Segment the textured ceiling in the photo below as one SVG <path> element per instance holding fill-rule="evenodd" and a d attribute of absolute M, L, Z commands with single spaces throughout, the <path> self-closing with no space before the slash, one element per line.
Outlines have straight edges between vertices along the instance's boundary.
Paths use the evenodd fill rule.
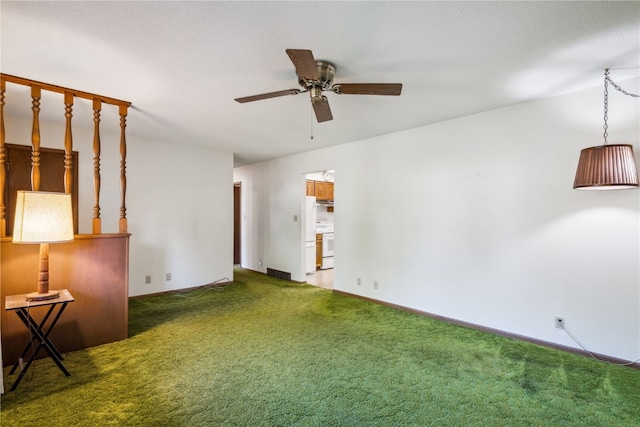
<path fill-rule="evenodd" d="M 603 68 L 611 68 L 614 81 L 638 76 L 640 64 L 640 2 L 176 2 L 0 2 L 1 10 L 1 72 L 133 102 L 127 122 L 128 135 L 182 144 L 205 146 L 234 152 L 236 166 L 376 136 L 574 90 L 602 85 Z M 233 98 L 298 87 L 294 68 L 285 52 L 287 48 L 312 50 L 316 58 L 332 61 L 337 67 L 335 82 L 364 83 L 404 83 L 401 97 L 341 95 L 326 92 L 335 120 L 316 124 L 307 93 L 239 105 Z M 30 115 L 29 104 L 11 103 L 21 89 L 8 87 L 6 113 Z M 43 107 L 42 120 L 63 120 L 62 113 L 52 118 Z M 90 107 L 77 105 L 78 115 Z"/>

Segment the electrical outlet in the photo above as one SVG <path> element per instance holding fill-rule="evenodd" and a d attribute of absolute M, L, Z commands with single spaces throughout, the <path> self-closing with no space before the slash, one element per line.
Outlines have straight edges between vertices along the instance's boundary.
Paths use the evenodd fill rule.
<path fill-rule="evenodd" d="M 260 266 L 264 265 L 263 264 L 261 257 L 258 262 L 258 265 Z"/>
<path fill-rule="evenodd" d="M 150 284 L 151 282 L 151 277 L 152 276 L 149 275 L 145 276 L 145 282 L 146 284 Z"/>
<path fill-rule="evenodd" d="M 373 284 L 374 289 L 376 289 L 376 291 L 379 287 L 378 281 L 374 281 Z"/>
<path fill-rule="evenodd" d="M 357 279 L 357 285 L 360 286 L 361 286 L 361 279 L 359 276 Z"/>
<path fill-rule="evenodd" d="M 172 274 L 170 273 L 166 273 L 166 279 L 167 281 L 171 281 L 172 277 Z"/>
<path fill-rule="evenodd" d="M 559 329 L 564 329 L 565 327 L 565 319 L 560 317 L 555 317 L 555 327 Z"/>

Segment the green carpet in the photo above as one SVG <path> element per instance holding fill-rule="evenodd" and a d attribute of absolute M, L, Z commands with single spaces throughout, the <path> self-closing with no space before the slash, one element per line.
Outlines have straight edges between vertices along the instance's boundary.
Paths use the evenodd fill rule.
<path fill-rule="evenodd" d="M 39 360 L 17 389 L 2 396 L 1 426 L 14 426 L 336 426 L 640 426 L 640 371 L 460 327 L 307 285 L 292 284 L 238 269 L 233 282 L 222 291 L 207 289 L 130 300 L 130 339 L 65 355 L 65 364 L 73 376 L 65 377 L 49 359 Z M 5 368 L 5 389 L 14 381 Z"/>

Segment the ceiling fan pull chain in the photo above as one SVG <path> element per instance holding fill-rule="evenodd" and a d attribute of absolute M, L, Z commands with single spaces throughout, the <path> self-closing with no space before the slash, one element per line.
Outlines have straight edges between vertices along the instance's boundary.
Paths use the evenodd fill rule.
<path fill-rule="evenodd" d="M 313 108 L 310 108 L 310 140 L 314 140 L 313 131 L 314 113 Z"/>

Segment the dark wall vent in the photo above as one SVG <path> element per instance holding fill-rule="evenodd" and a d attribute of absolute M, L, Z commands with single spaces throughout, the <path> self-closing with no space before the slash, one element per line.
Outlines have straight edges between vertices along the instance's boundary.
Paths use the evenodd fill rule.
<path fill-rule="evenodd" d="M 288 281 L 291 281 L 291 273 L 278 270 L 270 268 L 267 268 L 267 274 L 268 276 Z"/>

